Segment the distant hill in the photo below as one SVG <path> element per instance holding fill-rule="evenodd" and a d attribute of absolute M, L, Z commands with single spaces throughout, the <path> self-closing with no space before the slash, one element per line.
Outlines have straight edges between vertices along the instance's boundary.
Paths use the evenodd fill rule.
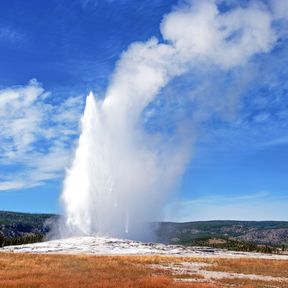
<path fill-rule="evenodd" d="M 268 245 L 277 247 L 288 246 L 288 222 L 284 221 L 220 221 L 203 221 L 183 223 L 179 223 L 163 222 L 154 224 L 157 235 L 158 241 L 176 244 L 208 246 L 228 248 L 228 246 L 233 247 L 242 244 Z"/>
<path fill-rule="evenodd" d="M 0 211 L 0 235 L 7 238 L 20 237 L 24 236 L 28 234 L 39 234 L 44 235 L 49 232 L 52 222 L 60 216 L 53 214 L 40 214 L 24 213 L 4 211 Z"/>
<path fill-rule="evenodd" d="M 254 251 L 263 250 L 269 252 L 269 247 L 286 250 L 288 246 L 288 222 L 282 221 L 202 221 L 182 223 L 163 222 L 153 223 L 152 225 L 156 235 L 156 241 L 169 244 L 179 244 L 193 246 L 208 246 L 220 248 L 225 248 L 233 250 Z M 53 214 L 35 214 L 0 211 L 0 246 L 7 245 L 24 243 L 42 240 L 50 230 L 52 225 L 61 216 Z"/>

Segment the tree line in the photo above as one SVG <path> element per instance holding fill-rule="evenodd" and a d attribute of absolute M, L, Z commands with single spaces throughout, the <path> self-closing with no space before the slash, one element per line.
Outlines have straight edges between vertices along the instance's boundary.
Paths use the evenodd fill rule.
<path fill-rule="evenodd" d="M 208 240 L 215 239 L 214 237 L 208 236 L 207 237 L 195 238 L 197 239 L 181 240 L 175 244 L 177 244 L 189 246 L 203 246 L 207 247 L 225 249 L 233 251 L 250 252 L 271 253 L 278 254 L 287 250 L 288 247 L 285 245 L 278 246 L 266 245 L 259 244 L 238 240 L 233 240 L 228 238 L 222 237 L 217 238 L 223 240 L 225 240 L 221 243 L 212 243 Z"/>
<path fill-rule="evenodd" d="M 4 237 L 6 236 L 0 234 L 0 247 L 16 245 L 29 244 L 38 242 L 42 242 L 44 239 L 44 235 L 43 235 L 39 233 L 35 234 L 27 234 L 23 236 L 8 237 Z"/>

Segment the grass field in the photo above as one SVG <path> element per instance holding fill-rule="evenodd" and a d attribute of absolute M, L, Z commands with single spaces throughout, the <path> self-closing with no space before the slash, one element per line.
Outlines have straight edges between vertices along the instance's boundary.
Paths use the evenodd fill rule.
<path fill-rule="evenodd" d="M 230 287 L 271 287 L 288 287 L 288 260 L 275 260 L 236 258 L 231 259 L 209 258 L 182 258 L 159 256 L 98 256 L 76 255 L 21 254 L 5 253 L 0 253 L 0 287 L 100 287 L 104 288 L 121 287 L 157 288 L 172 287 L 180 288 L 184 287 L 207 288 Z"/>

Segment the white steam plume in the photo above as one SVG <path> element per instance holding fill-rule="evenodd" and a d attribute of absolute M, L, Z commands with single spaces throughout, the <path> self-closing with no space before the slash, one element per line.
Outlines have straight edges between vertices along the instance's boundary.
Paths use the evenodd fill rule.
<path fill-rule="evenodd" d="M 155 98 L 158 93 L 170 80 L 187 72 L 196 62 L 216 66 L 222 69 L 230 69 L 238 65 L 244 65 L 254 54 L 270 52 L 278 37 L 272 27 L 273 17 L 267 7 L 257 1 L 244 8 L 238 7 L 220 14 L 216 1 L 206 1 L 190 1 L 165 16 L 161 24 L 161 31 L 165 43 L 160 43 L 155 37 L 144 43 L 135 43 L 131 45 L 118 62 L 104 101 L 96 101 L 91 92 L 87 99 L 86 106 L 82 122 L 82 132 L 73 163 L 66 176 L 62 197 L 67 218 L 67 226 L 74 233 L 92 234 L 97 232 L 117 236 L 141 237 L 142 224 L 156 219 L 173 186 L 181 176 L 190 157 L 191 140 L 184 136 L 180 129 L 170 142 L 164 141 L 160 133 L 151 135 L 141 126 L 140 118 L 143 111 Z"/>

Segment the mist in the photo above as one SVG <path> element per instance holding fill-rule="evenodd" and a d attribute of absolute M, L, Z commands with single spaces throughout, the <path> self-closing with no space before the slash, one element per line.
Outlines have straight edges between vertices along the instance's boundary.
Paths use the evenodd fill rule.
<path fill-rule="evenodd" d="M 179 121 L 173 131 L 168 134 L 161 130 L 150 132 L 143 123 L 143 112 L 154 102 L 161 91 L 175 78 L 180 79 L 185 75 L 186 81 L 188 73 L 199 67 L 206 69 L 216 69 L 222 72 L 245 66 L 256 55 L 270 52 L 276 44 L 279 36 L 273 25 L 279 18 L 269 6 L 257 1 L 251 1 L 243 7 L 234 3 L 224 12 L 219 8 L 222 1 L 208 1 L 187 1 L 177 6 L 168 14 L 164 16 L 160 26 L 162 40 L 153 37 L 146 42 L 132 43 L 119 59 L 104 98 L 94 96 L 92 92 L 87 96 L 85 109 L 81 121 L 81 133 L 71 166 L 67 171 L 61 198 L 64 208 L 66 220 L 65 229 L 70 234 L 82 234 L 86 235 L 97 234 L 128 238 L 144 239 L 148 237 L 147 223 L 158 220 L 163 207 L 168 201 L 192 157 L 193 145 L 196 137 L 187 127 L 200 124 L 199 120 Z M 206 105 L 202 98 L 197 105 Z"/>

